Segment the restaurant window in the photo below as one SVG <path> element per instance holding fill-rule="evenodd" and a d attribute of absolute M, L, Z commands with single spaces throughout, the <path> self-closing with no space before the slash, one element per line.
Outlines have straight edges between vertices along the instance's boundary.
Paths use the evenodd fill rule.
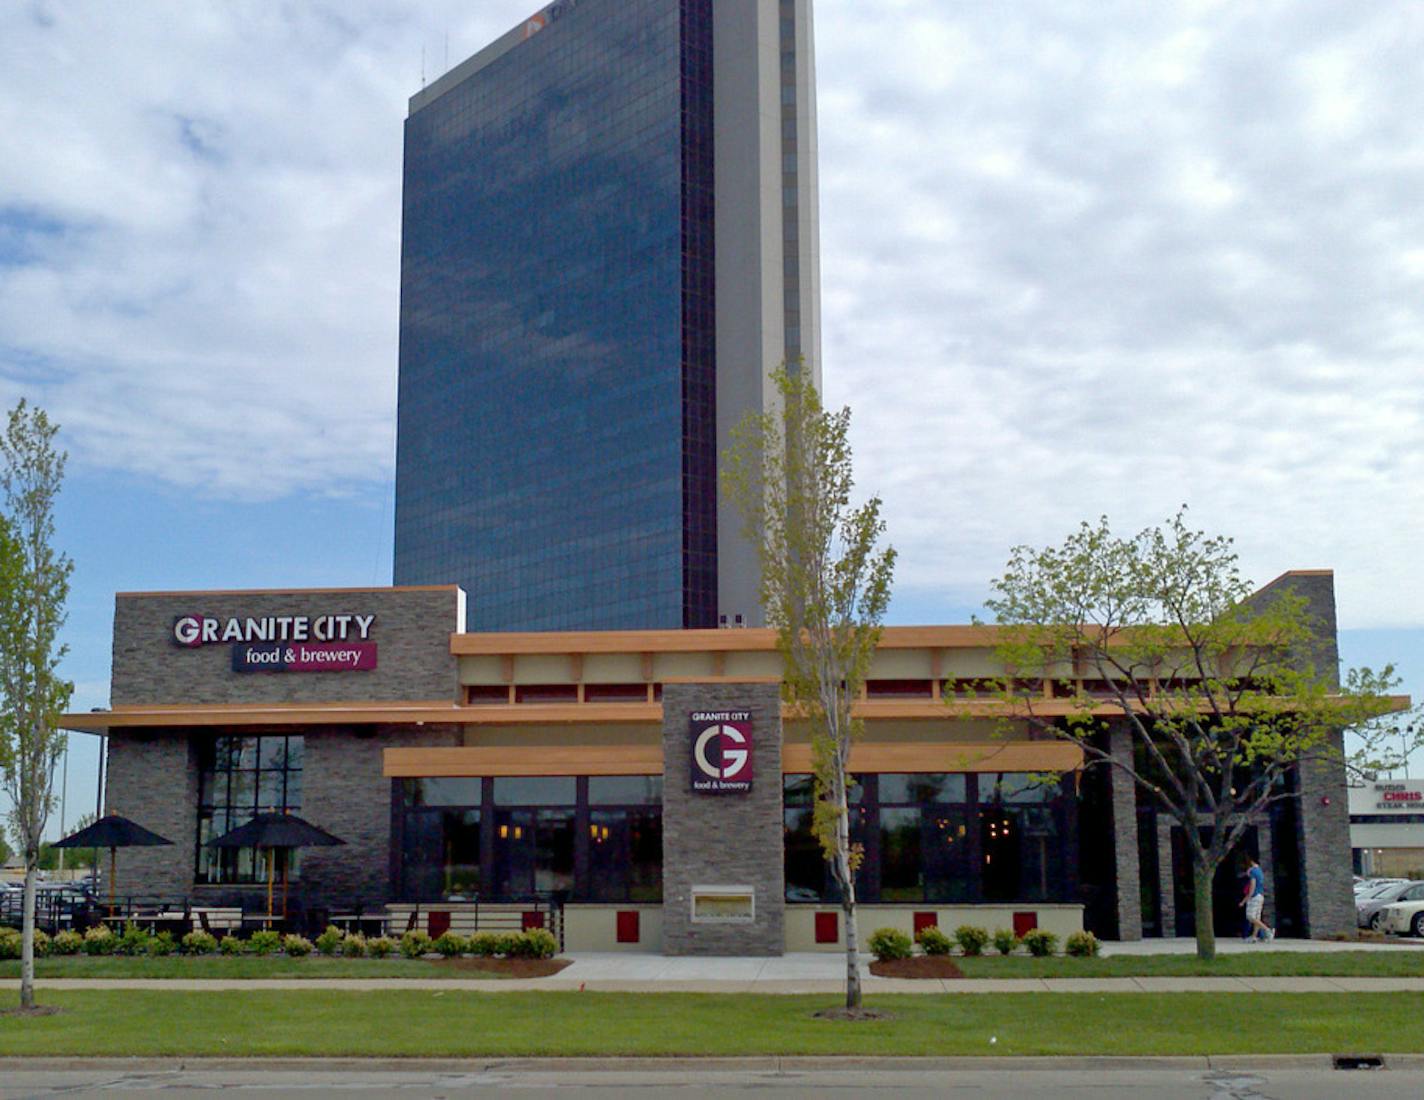
<path fill-rule="evenodd" d="M 982 864 L 981 873 L 983 897 L 985 901 L 1058 901 L 1063 891 L 1063 861 L 1060 857 L 1062 838 L 1059 776 L 1044 777 L 1026 773 L 985 773 L 979 780 L 981 789 L 979 823 Z"/>
<path fill-rule="evenodd" d="M 208 842 L 252 820 L 257 813 L 299 813 L 302 799 L 303 737 L 297 736 L 221 736 L 199 744 L 199 800 L 195 882 L 206 884 L 239 884 L 265 881 L 266 869 L 255 848 L 221 849 L 208 847 Z M 288 875 L 299 873 L 299 853 L 289 852 Z"/>
<path fill-rule="evenodd" d="M 862 846 L 863 857 L 857 876 L 857 898 L 868 903 L 895 904 L 1043 901 L 1069 900 L 1073 871 L 1068 841 L 1072 799 L 1064 795 L 1060 777 L 1015 773 L 884 773 L 859 777 L 852 793 L 851 842 Z M 789 902 L 825 903 L 839 900 L 827 863 L 812 830 L 814 785 L 810 775 L 787 775 L 784 784 L 785 895 Z"/>
<path fill-rule="evenodd" d="M 784 804 L 783 813 L 785 896 L 789 902 L 838 902 L 841 894 L 820 845 L 812 830 L 814 790 L 814 781 L 811 775 L 789 774 L 784 777 Z M 852 785 L 848 793 L 848 801 L 851 805 L 851 844 L 866 845 L 867 812 L 863 802 L 864 792 L 860 783 L 852 776 Z M 863 862 L 857 873 L 857 897 L 863 897 L 866 869 Z"/>
<path fill-rule="evenodd" d="M 880 902 L 962 902 L 971 899 L 967 813 L 967 776 L 953 773 L 889 773 L 878 775 Z"/>
<path fill-rule="evenodd" d="M 587 829 L 588 873 L 580 897 L 589 901 L 654 903 L 662 900 L 662 776 L 591 776 L 587 781 L 588 824 Z"/>
<path fill-rule="evenodd" d="M 412 900 L 475 901 L 481 889 L 481 861 L 482 779 L 466 777 L 407 778 L 402 785 L 407 808 L 401 838 L 403 896 Z"/>
<path fill-rule="evenodd" d="M 654 902 L 661 900 L 662 864 L 662 777 L 657 775 L 577 777 L 567 776 L 428 778 L 407 779 L 398 784 L 402 901 L 514 901 L 552 893 L 583 901 Z"/>

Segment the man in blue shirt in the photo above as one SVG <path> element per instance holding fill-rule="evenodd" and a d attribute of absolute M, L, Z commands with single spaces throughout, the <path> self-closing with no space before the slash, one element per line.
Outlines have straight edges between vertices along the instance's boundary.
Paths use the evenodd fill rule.
<path fill-rule="evenodd" d="M 1261 919 L 1265 897 L 1264 874 L 1256 860 L 1248 856 L 1247 880 L 1243 897 L 1240 903 L 1245 909 L 1245 914 L 1253 931 L 1253 940 L 1269 941 L 1274 939 L 1274 930 L 1267 926 Z"/>

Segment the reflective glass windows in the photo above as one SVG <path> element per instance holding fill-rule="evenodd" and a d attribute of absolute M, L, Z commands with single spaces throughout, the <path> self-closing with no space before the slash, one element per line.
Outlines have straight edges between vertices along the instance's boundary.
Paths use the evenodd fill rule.
<path fill-rule="evenodd" d="M 301 736 L 220 736 L 208 741 L 195 741 L 199 772 L 199 797 L 195 881 L 199 883 L 253 883 L 267 880 L 265 857 L 260 859 L 255 849 L 221 849 L 208 847 L 208 842 L 252 820 L 258 813 L 301 811 L 304 744 Z M 291 853 L 287 872 L 292 876 L 299 868 L 299 853 Z"/>
<path fill-rule="evenodd" d="M 1076 850 L 1073 837 L 1074 799 L 1057 777 L 1044 778 L 1026 774 L 885 773 L 859 776 L 851 818 L 852 843 L 860 845 L 863 856 L 857 879 L 857 898 L 870 903 L 894 904 L 1044 901 L 1076 901 Z M 812 781 L 809 775 L 787 775 L 784 782 L 784 817 L 786 898 L 792 903 L 838 900 L 820 846 L 812 834 Z"/>
<path fill-rule="evenodd" d="M 396 814 L 402 899 L 412 901 L 518 900 L 558 893 L 571 901 L 656 902 L 661 899 L 662 863 L 662 776 L 589 776 L 405 779 L 396 786 Z"/>
<path fill-rule="evenodd" d="M 394 572 L 396 584 L 461 583 L 468 593 L 469 627 L 480 630 L 616 629 L 715 625 L 715 559 L 715 414 L 712 372 L 710 15 L 708 0 L 581 0 L 541 30 L 415 111 L 406 122 Z"/>

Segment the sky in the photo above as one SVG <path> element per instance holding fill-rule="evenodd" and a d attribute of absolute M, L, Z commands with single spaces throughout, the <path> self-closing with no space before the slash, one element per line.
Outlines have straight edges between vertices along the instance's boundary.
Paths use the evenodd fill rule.
<path fill-rule="evenodd" d="M 1346 661 L 1399 664 L 1408 690 L 1424 696 L 1424 590 L 1415 567 L 1424 524 L 1424 132 L 1416 123 L 1424 92 L 1424 5 L 1321 2 L 818 0 L 816 8 L 826 400 L 852 406 L 858 483 L 883 497 L 890 539 L 900 552 L 892 622 L 962 621 L 977 610 L 1014 544 L 1057 544 L 1082 520 L 1106 514 L 1122 533 L 1160 522 L 1186 502 L 1193 527 L 1234 537 L 1245 574 L 1263 583 L 1290 568 L 1334 568 Z M 403 116 L 410 94 L 533 12 L 528 0 L 245 0 L 225 3 L 6 0 L 0 7 L 0 405 L 26 397 L 50 411 L 70 456 L 59 538 L 76 563 L 66 640 L 76 710 L 105 705 L 115 590 L 390 583 Z M 66 820 L 94 802 L 94 739 L 76 736 Z"/>

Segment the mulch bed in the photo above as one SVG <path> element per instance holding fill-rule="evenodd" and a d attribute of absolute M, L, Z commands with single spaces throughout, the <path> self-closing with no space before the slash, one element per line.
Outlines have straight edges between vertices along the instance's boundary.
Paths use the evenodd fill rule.
<path fill-rule="evenodd" d="M 572 960 L 565 959 L 493 958 L 453 958 L 438 960 L 432 965 L 459 972 L 495 974 L 512 978 L 539 978 L 554 975 L 571 965 Z"/>
<path fill-rule="evenodd" d="M 838 1021 L 856 1022 L 867 1021 L 883 1021 L 896 1019 L 892 1013 L 862 1007 L 855 1009 L 841 1007 L 839 1008 L 822 1010 L 813 1014 L 815 1018 Z"/>
<path fill-rule="evenodd" d="M 30 1018 L 56 1015 L 60 1014 L 65 1010 L 55 1006 L 39 1005 L 29 1009 L 15 1008 L 0 1010 L 0 1018 Z"/>
<path fill-rule="evenodd" d="M 869 968 L 872 975 L 888 978 L 921 979 L 961 979 L 965 976 L 953 959 L 947 956 L 918 955 L 903 959 L 872 961 Z"/>

